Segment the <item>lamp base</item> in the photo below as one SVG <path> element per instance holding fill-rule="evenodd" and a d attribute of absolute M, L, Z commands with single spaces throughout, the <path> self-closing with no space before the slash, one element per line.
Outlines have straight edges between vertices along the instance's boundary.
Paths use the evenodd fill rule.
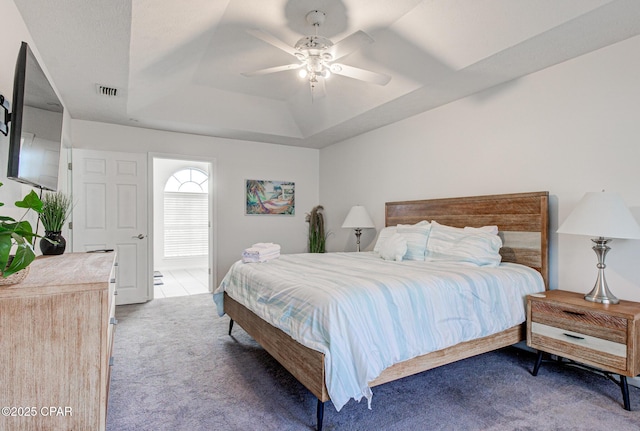
<path fill-rule="evenodd" d="M 610 291 L 601 292 L 595 288 L 583 298 L 588 301 L 593 302 L 605 304 L 619 304 L 619 299 L 613 295 Z"/>
<path fill-rule="evenodd" d="M 356 252 L 360 252 L 360 238 L 362 231 L 362 229 L 360 228 L 356 228 L 355 230 L 355 234 L 357 239 L 356 244 Z"/>
<path fill-rule="evenodd" d="M 583 298 L 588 301 L 605 304 L 616 304 L 620 302 L 609 290 L 605 279 L 604 270 L 606 266 L 604 262 L 606 254 L 611 249 L 606 245 L 611 239 L 601 237 L 593 239 L 594 245 L 592 248 L 598 257 L 598 262 L 597 266 L 598 270 L 598 276 L 594 288 Z"/>

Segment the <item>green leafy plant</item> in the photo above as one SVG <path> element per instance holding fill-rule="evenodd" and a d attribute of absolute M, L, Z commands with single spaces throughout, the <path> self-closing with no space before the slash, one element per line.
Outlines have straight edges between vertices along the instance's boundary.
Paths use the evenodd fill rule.
<path fill-rule="evenodd" d="M 305 220 L 309 223 L 308 244 L 308 249 L 310 253 L 325 253 L 326 237 L 324 227 L 324 217 L 322 211 L 325 209 L 320 205 L 318 205 L 313 208 L 311 212 L 307 214 Z"/>
<path fill-rule="evenodd" d="M 42 199 L 42 210 L 40 214 L 40 220 L 46 232 L 60 232 L 71 212 L 72 208 L 72 203 L 70 198 L 65 194 L 61 192 L 46 193 Z"/>
<path fill-rule="evenodd" d="M 27 267 L 35 258 L 33 246 L 36 237 L 40 237 L 33 230 L 31 225 L 28 220 L 23 220 L 30 210 L 40 213 L 42 210 L 43 203 L 35 192 L 32 190 L 20 201 L 15 202 L 16 207 L 26 209 L 25 213 L 20 220 L 17 221 L 12 217 L 0 215 L 0 271 L 5 278 Z M 5 205 L 1 201 L 0 206 Z"/>

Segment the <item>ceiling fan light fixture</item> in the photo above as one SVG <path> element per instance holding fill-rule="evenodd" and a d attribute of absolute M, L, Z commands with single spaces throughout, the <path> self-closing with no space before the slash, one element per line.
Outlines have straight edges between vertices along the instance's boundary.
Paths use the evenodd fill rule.
<path fill-rule="evenodd" d="M 344 64 L 332 63 L 350 54 L 364 44 L 372 43 L 373 39 L 362 31 L 357 31 L 346 37 L 335 44 L 329 39 L 318 35 L 318 28 L 324 23 L 326 15 L 323 11 L 313 10 L 306 15 L 306 20 L 315 29 L 315 34 L 302 37 L 293 47 L 268 33 L 256 29 L 249 31 L 250 34 L 275 47 L 295 57 L 300 63 L 271 67 L 241 74 L 248 76 L 256 76 L 296 69 L 298 77 L 309 82 L 313 94 L 315 88 L 324 95 L 324 80 L 335 74 L 377 85 L 386 85 L 391 78 L 390 76 Z"/>
<path fill-rule="evenodd" d="M 306 66 L 309 70 L 314 72 L 317 73 L 321 73 L 323 68 L 323 64 L 322 63 L 317 56 L 312 56 L 308 57 L 306 62 Z"/>

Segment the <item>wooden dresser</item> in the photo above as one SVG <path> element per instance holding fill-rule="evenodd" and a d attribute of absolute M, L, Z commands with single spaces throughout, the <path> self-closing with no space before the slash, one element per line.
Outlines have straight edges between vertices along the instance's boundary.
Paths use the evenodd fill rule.
<path fill-rule="evenodd" d="M 116 257 L 114 253 L 69 253 L 58 256 L 39 257 L 31 264 L 28 276 L 21 284 L 0 287 L 0 409 L 0 430 L 20 431 L 25 430 L 105 430 L 112 349 L 115 321 Z"/>

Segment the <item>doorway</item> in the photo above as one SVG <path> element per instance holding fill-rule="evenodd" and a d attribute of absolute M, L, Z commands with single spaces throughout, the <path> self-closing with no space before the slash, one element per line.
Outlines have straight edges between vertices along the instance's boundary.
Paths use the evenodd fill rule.
<path fill-rule="evenodd" d="M 212 227 L 213 203 L 212 194 L 214 178 L 212 161 L 178 158 L 174 156 L 152 155 L 153 212 L 153 298 L 166 298 L 212 292 L 213 268 L 213 242 Z"/>

